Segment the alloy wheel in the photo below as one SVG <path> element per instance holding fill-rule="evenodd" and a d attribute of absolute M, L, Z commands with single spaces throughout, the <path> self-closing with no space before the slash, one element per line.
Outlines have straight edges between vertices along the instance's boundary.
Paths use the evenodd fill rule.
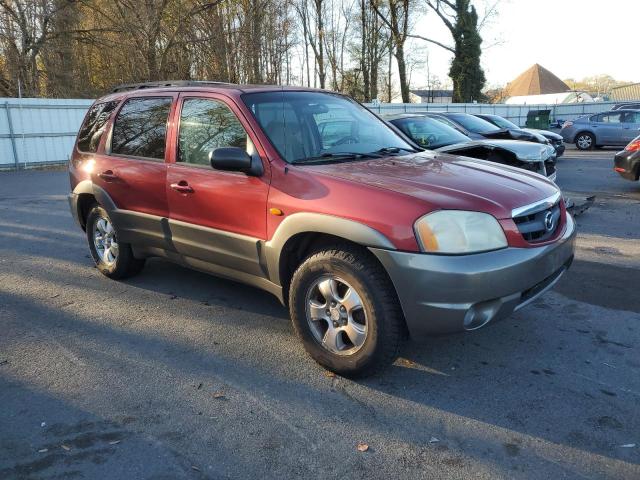
<path fill-rule="evenodd" d="M 592 143 L 592 139 L 591 136 L 587 135 L 582 135 L 578 137 L 577 142 L 578 146 L 582 149 L 587 149 L 591 148 Z"/>
<path fill-rule="evenodd" d="M 354 288 L 344 280 L 334 275 L 323 275 L 312 284 L 306 295 L 306 316 L 313 335 L 320 345 L 331 353 L 343 356 L 355 354 L 364 345 L 368 332 L 367 316 L 360 296 Z"/>
<path fill-rule="evenodd" d="M 99 257 L 102 262 L 108 265 L 112 265 L 117 261 L 118 255 L 118 245 L 114 229 L 112 224 L 108 218 L 101 217 L 94 223 L 93 232 L 94 246 Z"/>

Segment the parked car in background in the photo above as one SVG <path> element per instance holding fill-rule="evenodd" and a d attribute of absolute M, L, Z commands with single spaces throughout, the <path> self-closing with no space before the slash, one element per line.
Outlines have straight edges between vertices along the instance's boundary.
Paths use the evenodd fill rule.
<path fill-rule="evenodd" d="M 530 133 L 540 134 L 545 137 L 554 148 L 556 152 L 556 156 L 559 157 L 563 155 L 565 148 L 563 137 L 557 133 L 546 130 L 525 128 L 521 128 L 512 122 L 498 115 L 486 114 L 476 114 L 474 115 L 493 124 L 500 128 L 513 130 L 520 129 Z"/>
<path fill-rule="evenodd" d="M 547 176 L 550 180 L 555 181 L 556 177 L 554 150 L 552 146 L 535 143 L 512 140 L 489 139 L 473 140 L 459 131 L 436 119 L 420 114 L 386 114 L 381 117 L 400 130 L 419 146 L 426 149 L 485 160 L 506 165 L 510 165 Z"/>
<path fill-rule="evenodd" d="M 628 180 L 637 181 L 640 179 L 640 135 L 627 145 L 625 149 L 617 153 L 614 158 L 614 170 L 620 174 L 624 178 Z"/>
<path fill-rule="evenodd" d="M 417 150 L 404 136 L 347 96 L 318 90 L 272 86 L 246 86 L 208 82 L 167 82 L 124 86 L 94 102 L 82 125 L 69 163 L 71 212 L 84 232 L 97 269 L 108 278 L 119 279 L 139 273 L 148 257 L 161 257 L 179 264 L 265 289 L 288 306 L 294 329 L 309 355 L 331 371 L 350 376 L 373 373 L 395 360 L 403 337 L 474 330 L 507 317 L 551 288 L 569 267 L 574 256 L 575 226 L 557 186 L 546 178 L 524 170 L 456 156 Z M 105 298 L 102 309 L 119 300 Z"/>
<path fill-rule="evenodd" d="M 640 110 L 640 102 L 628 102 L 624 103 L 618 103 L 614 105 L 611 109 L 612 111 L 623 109 Z"/>
<path fill-rule="evenodd" d="M 571 121 L 565 122 L 560 132 L 565 142 L 574 143 L 579 150 L 588 150 L 597 147 L 626 145 L 636 137 L 640 131 L 640 110 L 616 110 L 593 115 L 583 116 Z"/>

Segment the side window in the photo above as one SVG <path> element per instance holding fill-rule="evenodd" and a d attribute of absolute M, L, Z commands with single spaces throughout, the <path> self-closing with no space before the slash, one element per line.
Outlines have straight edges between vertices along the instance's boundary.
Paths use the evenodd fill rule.
<path fill-rule="evenodd" d="M 249 140 L 247 134 L 242 125 L 233 112 L 222 102 L 215 99 L 189 98 L 184 100 L 181 112 L 178 142 L 178 154 L 177 161 L 191 164 L 204 165 L 209 165 L 209 153 L 213 150 L 220 147 L 238 147 L 249 150 Z"/>
<path fill-rule="evenodd" d="M 111 101 L 93 105 L 89 111 L 81 128 L 78 135 L 78 149 L 83 152 L 94 153 L 96 152 L 107 122 L 111 114 L 115 109 L 119 103 L 118 101 Z"/>
<path fill-rule="evenodd" d="M 607 114 L 603 114 L 601 119 L 600 121 L 604 123 L 620 123 L 621 121 L 621 114 L 619 113 L 611 113 Z"/>
<path fill-rule="evenodd" d="M 135 98 L 127 100 L 117 115 L 115 120 L 112 137 L 112 153 L 121 155 L 142 157 L 154 159 L 164 160 L 167 123 L 172 101 L 171 97 L 161 98 Z"/>

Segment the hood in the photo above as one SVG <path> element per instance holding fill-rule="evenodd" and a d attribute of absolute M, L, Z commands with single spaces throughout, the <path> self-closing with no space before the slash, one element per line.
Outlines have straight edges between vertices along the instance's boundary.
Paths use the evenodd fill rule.
<path fill-rule="evenodd" d="M 511 218 L 511 210 L 546 198 L 559 191 L 555 185 L 540 175 L 520 169 L 484 161 L 433 152 L 422 152 L 417 154 L 394 156 L 371 160 L 329 164 L 301 166 L 311 172 L 322 175 L 360 183 L 414 197 L 429 204 L 430 210 L 449 209 L 480 211 L 492 214 L 498 219 Z"/>
<path fill-rule="evenodd" d="M 562 136 L 552 131 L 535 129 L 524 128 L 521 130 L 523 130 L 530 133 L 542 135 L 544 137 L 548 139 L 558 140 L 562 140 Z"/>
<path fill-rule="evenodd" d="M 486 138 L 499 139 L 508 139 L 524 141 L 542 142 L 546 142 L 546 140 L 543 136 L 529 132 L 519 129 L 500 129 L 500 130 L 485 132 L 481 134 Z"/>
<path fill-rule="evenodd" d="M 436 149 L 436 151 L 464 155 L 465 150 L 471 150 L 478 147 L 483 147 L 491 149 L 500 149 L 508 151 L 514 154 L 518 160 L 525 162 L 536 162 L 545 161 L 551 159 L 555 150 L 550 146 L 537 143 L 514 140 L 486 139 L 484 140 L 478 140 L 462 143 L 454 144 L 442 147 Z"/>

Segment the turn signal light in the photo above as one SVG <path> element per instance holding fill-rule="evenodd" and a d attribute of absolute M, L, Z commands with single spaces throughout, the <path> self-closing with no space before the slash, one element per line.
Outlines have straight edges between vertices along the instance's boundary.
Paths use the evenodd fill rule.
<path fill-rule="evenodd" d="M 639 151 L 640 149 L 640 139 L 637 139 L 628 144 L 626 148 L 624 149 L 627 151 L 633 151 L 631 152 Z"/>

